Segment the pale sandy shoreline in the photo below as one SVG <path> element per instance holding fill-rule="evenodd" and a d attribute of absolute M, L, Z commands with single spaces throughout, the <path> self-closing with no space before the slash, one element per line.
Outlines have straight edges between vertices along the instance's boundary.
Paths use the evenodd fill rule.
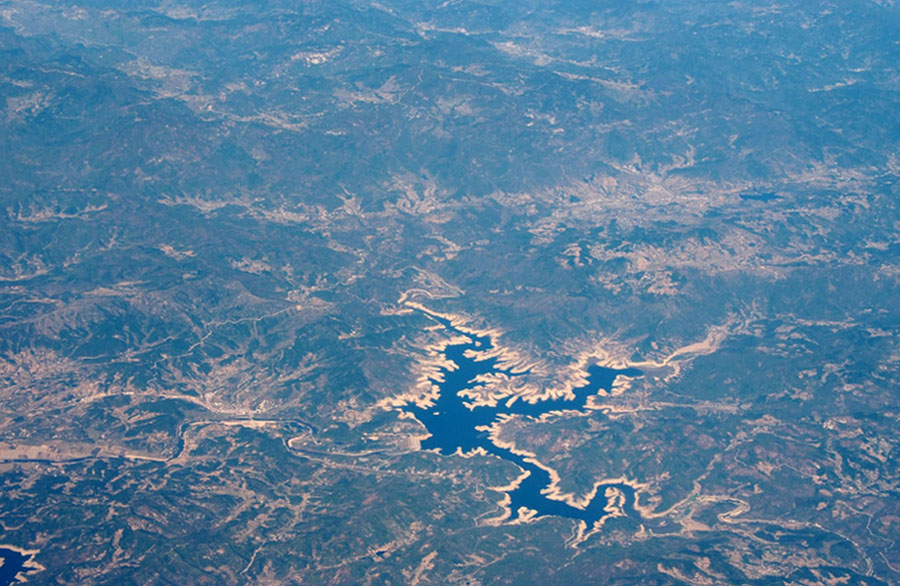
<path fill-rule="evenodd" d="M 711 354 L 718 350 L 725 339 L 741 326 L 734 315 L 724 323 L 710 328 L 703 340 L 685 345 L 656 360 L 632 361 L 624 358 L 629 351 L 616 340 L 606 339 L 578 353 L 557 379 L 558 383 L 542 388 L 515 375 L 537 374 L 546 379 L 546 365 L 502 344 L 503 331 L 495 328 L 477 328 L 463 315 L 434 311 L 411 297 L 418 296 L 431 297 L 426 291 L 412 290 L 403 294 L 398 301 L 397 313 L 418 312 L 449 324 L 455 332 L 450 337 L 425 345 L 425 357 L 418 362 L 416 383 L 406 392 L 381 400 L 377 406 L 390 410 L 401 410 L 401 418 L 415 418 L 402 410 L 403 405 L 414 404 L 421 408 L 432 406 L 440 394 L 439 383 L 443 382 L 442 372 L 454 370 L 458 366 L 444 356 L 447 346 L 468 343 L 476 337 L 487 337 L 492 347 L 486 350 L 467 349 L 466 357 L 477 361 L 496 359 L 497 370 L 507 371 L 478 376 L 477 381 L 483 385 L 460 393 L 474 406 L 496 406 L 502 401 L 525 401 L 532 404 L 549 399 L 574 398 L 574 390 L 589 384 L 589 367 L 593 365 L 620 370 L 634 369 L 664 384 L 678 377 L 686 364 L 699 356 Z M 656 510 L 651 485 L 623 475 L 596 480 L 591 489 L 581 494 L 566 492 L 561 488 L 562 480 L 558 472 L 538 460 L 536 454 L 517 448 L 513 442 L 503 441 L 499 436 L 501 427 L 511 416 L 502 415 L 488 428 L 490 441 L 499 448 L 506 449 L 546 472 L 551 482 L 542 492 L 547 498 L 565 503 L 575 508 L 584 509 L 595 499 L 602 486 L 607 500 L 606 515 L 589 528 L 583 520 L 571 543 L 576 545 L 601 528 L 606 519 L 624 515 L 625 495 L 618 486 L 627 486 L 634 491 L 634 509 L 643 519 L 654 519 L 669 514 L 675 506 L 661 512 Z M 489 487 L 503 494 L 497 503 L 503 513 L 481 521 L 486 525 L 516 524 L 532 522 L 539 512 L 522 508 L 512 512 L 510 494 L 531 474 L 525 471 L 507 485 Z M 620 406 L 604 404 L 603 398 L 622 395 L 631 389 L 634 378 L 623 374 L 617 376 L 609 391 L 601 389 L 586 403 L 586 408 L 603 411 L 613 415 L 634 411 Z M 488 454 L 482 447 L 466 453 L 457 450 L 456 455 L 468 458 Z M 426 432 L 415 437 L 417 446 L 430 435 Z M 436 324 L 429 331 L 444 327 Z M 641 502 L 649 496 L 650 504 Z M 541 418 L 556 414 L 552 411 Z"/>

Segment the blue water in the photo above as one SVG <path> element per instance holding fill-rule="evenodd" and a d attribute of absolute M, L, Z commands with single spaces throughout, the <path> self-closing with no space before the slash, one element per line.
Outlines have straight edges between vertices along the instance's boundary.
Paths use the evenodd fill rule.
<path fill-rule="evenodd" d="M 11 549 L 0 547 L 0 559 L 2 559 L 2 565 L 0 565 L 0 586 L 8 586 L 18 582 L 17 577 L 25 568 L 26 563 L 31 559 L 31 555 L 25 555 Z"/>
<path fill-rule="evenodd" d="M 500 415 L 516 415 L 536 418 L 551 411 L 584 409 L 587 399 L 602 389 L 609 390 L 617 376 L 641 376 L 641 371 L 634 369 L 613 369 L 594 365 L 588 368 L 588 383 L 573 390 L 575 398 L 558 398 L 530 403 L 520 400 L 508 405 L 508 400 L 500 401 L 497 406 L 473 406 L 459 392 L 481 386 L 473 380 L 480 374 L 501 373 L 511 376 L 521 375 L 499 367 L 497 358 L 478 360 L 465 356 L 468 350 L 483 352 L 494 348 L 489 336 L 477 335 L 454 328 L 447 320 L 432 316 L 449 330 L 466 337 L 466 342 L 449 345 L 444 349 L 445 357 L 457 368 L 440 370 L 444 382 L 433 380 L 440 390 L 439 396 L 431 407 L 422 408 L 413 403 L 406 404 L 403 409 L 412 414 L 423 424 L 431 435 L 421 443 L 421 448 L 435 450 L 448 456 L 459 450 L 466 453 L 481 447 L 489 454 L 514 463 L 529 474 L 514 490 L 509 492 L 511 512 L 514 518 L 520 506 L 537 512 L 537 517 L 555 516 L 584 521 L 591 525 L 605 516 L 606 499 L 604 495 L 606 486 L 599 487 L 593 500 L 583 509 L 547 497 L 541 492 L 551 484 L 549 473 L 507 449 L 496 446 L 485 431 L 478 431 L 478 427 L 491 425 Z M 634 491 L 628 485 L 614 484 L 625 496 L 625 512 L 634 516 Z"/>

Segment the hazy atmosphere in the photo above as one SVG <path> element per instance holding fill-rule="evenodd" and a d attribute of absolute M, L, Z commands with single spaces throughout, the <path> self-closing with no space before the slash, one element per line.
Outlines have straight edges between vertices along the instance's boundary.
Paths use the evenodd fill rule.
<path fill-rule="evenodd" d="M 0 0 L 0 584 L 406 585 L 886 585 L 900 583 L 900 5 L 892 0 L 772 3 L 761 1 L 301 0 L 187 2 Z"/>

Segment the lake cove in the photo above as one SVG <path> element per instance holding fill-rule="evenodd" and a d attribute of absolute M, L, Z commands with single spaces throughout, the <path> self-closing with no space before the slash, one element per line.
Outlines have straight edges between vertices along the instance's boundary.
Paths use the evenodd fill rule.
<path fill-rule="evenodd" d="M 513 463 L 527 473 L 507 491 L 509 518 L 513 520 L 521 517 L 532 518 L 554 516 L 583 521 L 590 527 L 616 511 L 635 516 L 633 488 L 625 484 L 599 485 L 591 501 L 583 509 L 550 497 L 543 492 L 552 484 L 550 472 L 530 457 L 516 453 L 513 447 L 499 445 L 488 429 L 508 415 L 536 418 L 555 411 L 584 409 L 589 398 L 602 390 L 609 391 L 618 376 L 636 377 L 643 373 L 635 369 L 615 369 L 592 365 L 587 370 L 587 384 L 572 390 L 575 397 L 560 397 L 530 402 L 522 400 L 509 401 L 507 397 L 493 405 L 475 403 L 466 392 L 484 386 L 483 380 L 491 375 L 525 376 L 528 372 L 514 372 L 500 366 L 491 336 L 469 332 L 453 326 L 449 320 L 428 312 L 429 316 L 455 335 L 455 340 L 442 349 L 444 364 L 440 369 L 440 374 L 430 380 L 440 392 L 426 407 L 422 402 L 408 401 L 399 408 L 413 415 L 431 435 L 421 442 L 421 450 L 436 450 L 444 455 L 467 454 L 480 450 Z"/>
<path fill-rule="evenodd" d="M 0 586 L 6 586 L 19 583 L 25 580 L 27 574 L 38 571 L 43 568 L 36 564 L 29 563 L 32 559 L 35 552 L 21 550 L 12 546 L 4 545 L 0 545 Z"/>

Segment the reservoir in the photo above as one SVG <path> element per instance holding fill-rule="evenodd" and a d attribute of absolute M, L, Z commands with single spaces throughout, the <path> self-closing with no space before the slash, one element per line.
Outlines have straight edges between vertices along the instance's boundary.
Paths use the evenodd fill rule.
<path fill-rule="evenodd" d="M 473 406 L 460 392 L 483 385 L 474 380 L 480 375 L 501 373 L 511 377 L 520 376 L 500 367 L 496 357 L 478 359 L 477 354 L 494 349 L 490 336 L 475 334 L 453 327 L 448 320 L 430 314 L 447 329 L 466 338 L 463 342 L 448 345 L 443 350 L 444 356 L 455 368 L 441 368 L 441 380 L 431 380 L 439 389 L 439 395 L 432 405 L 424 409 L 411 401 L 401 408 L 412 414 L 432 434 L 420 444 L 422 450 L 436 450 L 445 455 L 451 455 L 460 450 L 465 454 L 480 448 L 489 454 L 513 463 L 529 474 L 509 493 L 511 517 L 515 518 L 521 506 L 536 512 L 536 517 L 557 516 L 586 522 L 589 527 L 607 515 L 605 489 L 612 487 L 619 489 L 625 497 L 624 512 L 634 516 L 634 490 L 627 485 L 615 484 L 600 486 L 591 502 L 583 509 L 549 497 L 541 492 L 551 485 L 550 473 L 509 449 L 496 445 L 487 432 L 478 428 L 491 425 L 501 416 L 513 415 L 537 418 L 549 412 L 563 410 L 582 410 L 588 399 L 602 389 L 609 390 L 617 376 L 637 377 L 642 372 L 635 369 L 614 369 L 593 365 L 588 368 L 587 384 L 573 390 L 574 398 L 557 398 L 531 403 L 521 400 L 508 405 L 506 399 L 493 406 Z"/>
<path fill-rule="evenodd" d="M 19 583 L 18 577 L 20 573 L 29 571 L 33 568 L 26 567 L 26 563 L 31 559 L 31 555 L 21 553 L 14 549 L 0 546 L 0 586 L 8 586 L 14 584 Z"/>

